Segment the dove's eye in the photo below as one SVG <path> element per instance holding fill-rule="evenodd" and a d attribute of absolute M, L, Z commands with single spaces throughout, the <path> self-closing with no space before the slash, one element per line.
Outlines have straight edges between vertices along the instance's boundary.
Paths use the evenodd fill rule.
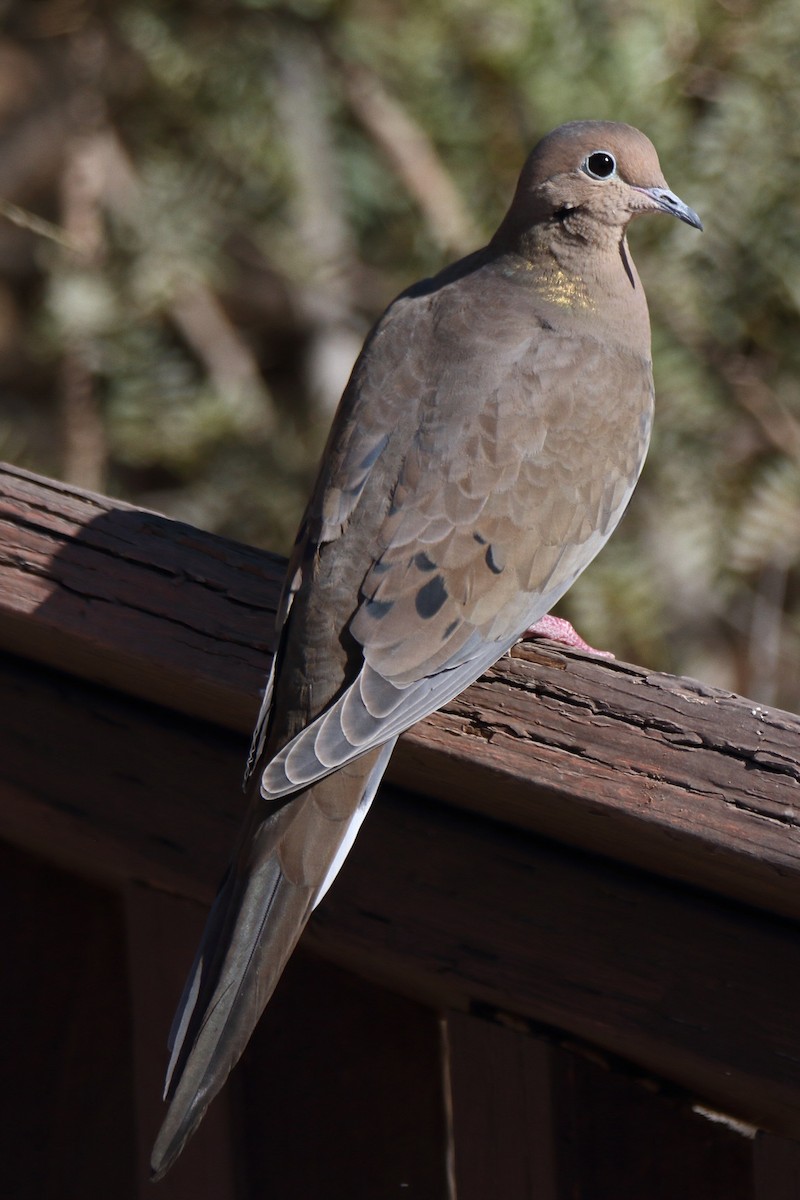
<path fill-rule="evenodd" d="M 588 155 L 581 167 L 593 179 L 604 180 L 612 176 L 616 170 L 616 162 L 614 156 L 606 151 L 595 151 Z"/>

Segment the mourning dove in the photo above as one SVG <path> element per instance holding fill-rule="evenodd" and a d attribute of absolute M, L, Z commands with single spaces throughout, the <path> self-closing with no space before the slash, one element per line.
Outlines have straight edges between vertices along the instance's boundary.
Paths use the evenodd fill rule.
<path fill-rule="evenodd" d="M 645 297 L 625 239 L 628 222 L 643 213 L 667 213 L 701 229 L 699 217 L 668 189 L 650 140 L 628 125 L 586 120 L 562 126 L 539 142 L 525 164 L 510 208 L 489 245 L 408 290 L 392 303 L 370 333 L 341 400 L 290 563 L 279 615 L 280 640 L 247 764 L 251 807 L 236 854 L 218 894 L 174 1023 L 165 1093 L 170 1105 L 151 1160 L 156 1179 L 172 1164 L 243 1050 L 313 909 L 330 886 L 357 834 L 399 735 L 473 682 L 549 611 L 607 541 L 628 503 L 645 458 L 653 412 L 649 317 Z"/>

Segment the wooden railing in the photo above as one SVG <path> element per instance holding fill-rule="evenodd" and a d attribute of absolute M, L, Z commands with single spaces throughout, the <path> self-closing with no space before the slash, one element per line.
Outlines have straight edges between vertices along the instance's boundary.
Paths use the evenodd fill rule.
<path fill-rule="evenodd" d="M 637 1113 L 657 1103 L 682 1114 L 678 1141 L 688 1147 L 734 1137 L 750 1190 L 709 1191 L 698 1150 L 676 1196 L 783 1198 L 800 1165 L 800 988 L 800 718 L 690 681 L 539 645 L 520 647 L 454 702 L 401 738 L 383 791 L 336 886 L 312 921 L 286 986 L 295 1018 L 318 1028 L 320 997 L 307 978 L 320 971 L 334 994 L 368 989 L 370 1012 L 389 1006 L 370 1051 L 370 1028 L 346 1024 L 363 1000 L 337 1002 L 362 1076 L 382 1053 L 396 1064 L 389 1127 L 408 1126 L 408 1058 L 387 1047 L 388 1030 L 423 1029 L 409 1054 L 427 1062 L 441 1119 L 425 1144 L 409 1133 L 421 1196 L 482 1200 L 574 1196 L 661 1197 L 665 1167 L 654 1150 L 652 1191 L 580 1190 L 581 1150 L 565 1158 L 563 1130 L 583 1071 L 602 1070 L 605 1090 L 592 1119 L 588 1082 L 574 1136 L 586 1146 L 600 1113 L 617 1112 L 619 1136 L 631 1098 L 609 1100 L 608 1086 L 637 1089 Z M 283 564 L 278 558 L 146 512 L 7 467 L 0 471 L 0 706 L 0 837 L 123 898 L 132 1013 L 133 1079 L 140 1165 L 157 1119 L 162 1042 L 199 921 L 226 861 L 243 803 L 238 779 L 272 645 L 272 624 Z M 257 1150 L 252 1116 L 230 1123 L 223 1100 L 161 1194 L 231 1196 L 262 1178 L 286 1198 L 382 1196 L 378 1165 L 373 1191 L 313 1190 L 313 1170 L 330 1173 L 323 1150 L 313 1151 L 320 1048 L 314 1064 L 284 1064 L 305 1098 L 291 1100 L 308 1146 L 303 1166 Z M 388 1172 L 393 1152 L 376 1131 L 376 1101 L 347 1101 L 375 1162 Z M 282 1054 L 265 1032 L 250 1057 L 269 1075 Z M 707 1119 L 708 1108 L 749 1126 L 745 1131 Z M 631 1169 L 638 1129 L 617 1154 Z M 721 1178 L 717 1152 L 705 1151 L 709 1177 Z M 273 1091 L 263 1110 L 286 1124 Z M 519 1135 L 522 1118 L 541 1134 Z M 334 1154 L 351 1162 L 340 1136 Z"/>

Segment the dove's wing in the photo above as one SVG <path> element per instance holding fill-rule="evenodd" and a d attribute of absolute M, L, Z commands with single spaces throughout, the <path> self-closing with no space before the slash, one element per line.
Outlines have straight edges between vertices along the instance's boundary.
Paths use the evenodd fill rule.
<path fill-rule="evenodd" d="M 606 541 L 630 498 L 646 450 L 653 402 L 649 361 L 590 337 L 577 347 L 574 329 L 567 336 L 542 319 L 538 297 L 509 282 L 491 266 L 460 277 L 457 294 L 447 284 L 401 298 L 378 327 L 357 367 L 331 437 L 323 472 L 302 529 L 292 576 L 305 649 L 295 656 L 294 688 L 319 676 L 312 627 L 334 618 L 322 650 L 329 662 L 332 640 L 343 646 L 334 687 L 309 720 L 270 741 L 279 748 L 260 770 L 263 797 L 287 796 L 401 732 L 457 694 L 507 650 L 527 627 L 550 609 Z M 511 286 L 520 291 L 512 314 L 504 303 L 487 307 L 487 290 L 502 294 Z M 617 405 L 607 404 L 607 387 L 624 368 L 627 388 Z M 602 460 L 595 451 L 598 443 L 608 448 Z"/>

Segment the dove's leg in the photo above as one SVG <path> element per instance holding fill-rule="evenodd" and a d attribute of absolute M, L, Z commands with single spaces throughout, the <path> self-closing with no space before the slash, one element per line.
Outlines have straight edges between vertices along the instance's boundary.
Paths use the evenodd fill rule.
<path fill-rule="evenodd" d="M 546 638 L 603 658 L 615 658 L 611 652 L 596 649 L 587 643 L 577 632 L 568 620 L 547 614 L 523 633 L 522 640 L 541 638 Z"/>

